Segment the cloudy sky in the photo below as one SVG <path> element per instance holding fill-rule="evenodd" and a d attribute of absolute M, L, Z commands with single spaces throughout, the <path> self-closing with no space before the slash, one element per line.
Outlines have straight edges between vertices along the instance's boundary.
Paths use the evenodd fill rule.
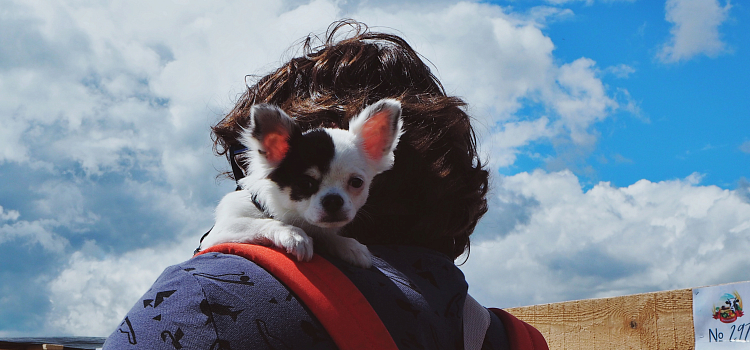
<path fill-rule="evenodd" d="M 0 279 L 0 337 L 61 334 L 107 336 L 165 267 L 189 258 L 202 233 L 212 225 L 212 208 L 233 183 L 215 177 L 228 166 L 212 155 L 208 128 L 229 110 L 244 86 L 246 74 L 265 74 L 296 53 L 291 46 L 310 33 L 321 33 L 335 19 L 349 17 L 361 20 L 378 30 L 400 34 L 428 59 L 449 92 L 467 99 L 481 137 L 481 149 L 493 168 L 491 208 L 475 232 L 471 253 L 463 268 L 475 298 L 487 306 L 508 307 L 750 280 L 750 83 L 750 9 L 746 3 L 721 0 L 529 0 L 476 2 L 368 0 L 268 1 L 66 1 L 0 0 Z"/>

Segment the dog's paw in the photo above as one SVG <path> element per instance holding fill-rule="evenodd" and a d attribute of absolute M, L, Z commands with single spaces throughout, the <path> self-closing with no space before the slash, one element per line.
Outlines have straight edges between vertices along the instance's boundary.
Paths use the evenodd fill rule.
<path fill-rule="evenodd" d="M 338 243 L 335 248 L 335 254 L 339 256 L 343 260 L 357 267 L 368 268 L 372 266 L 372 255 L 366 246 L 351 238 L 347 238 Z"/>
<path fill-rule="evenodd" d="M 313 253 L 313 240 L 301 229 L 297 227 L 285 225 L 285 227 L 277 231 L 273 240 L 276 246 L 285 249 L 287 253 L 294 255 L 298 261 L 308 261 L 312 259 Z"/>

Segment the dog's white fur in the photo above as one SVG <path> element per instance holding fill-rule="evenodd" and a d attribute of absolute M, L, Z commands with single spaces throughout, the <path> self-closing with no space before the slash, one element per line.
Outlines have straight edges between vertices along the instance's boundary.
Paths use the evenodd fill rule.
<path fill-rule="evenodd" d="M 301 261 L 311 260 L 313 253 L 313 239 L 317 248 L 321 248 L 356 266 L 370 268 L 372 257 L 367 247 L 353 239 L 338 235 L 341 228 L 354 219 L 358 211 L 366 202 L 369 192 L 369 187 L 374 176 L 391 168 L 394 161 L 394 151 L 398 143 L 402 127 L 400 102 L 392 99 L 383 99 L 365 109 L 350 121 L 349 130 L 324 128 L 334 142 L 335 152 L 328 171 L 323 175 L 317 167 L 308 168 L 303 173 L 319 181 L 319 190 L 310 197 L 300 200 L 292 200 L 290 187 L 281 187 L 268 177 L 283 159 L 273 159 L 264 147 L 263 139 L 253 136 L 254 125 L 243 131 L 240 140 L 248 149 L 245 153 L 247 168 L 245 177 L 238 182 L 242 189 L 226 195 L 216 208 L 216 224 L 201 243 L 201 250 L 220 243 L 235 242 L 269 245 L 283 248 Z M 281 126 L 292 127 L 294 120 L 277 107 L 268 105 L 253 106 L 250 119 L 252 124 L 264 113 L 278 113 Z M 343 201 L 336 223 L 326 219 L 328 214 L 321 203 L 325 195 L 338 195 Z M 253 196 L 262 204 L 271 218 L 259 210 L 253 203 Z M 364 183 L 358 188 L 351 186 L 350 179 L 357 177 Z"/>

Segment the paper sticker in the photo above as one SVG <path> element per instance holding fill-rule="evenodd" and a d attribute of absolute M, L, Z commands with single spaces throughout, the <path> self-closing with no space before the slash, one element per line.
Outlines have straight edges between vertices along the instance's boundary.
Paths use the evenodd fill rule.
<path fill-rule="evenodd" d="M 737 283 L 693 289 L 693 317 L 695 334 L 696 350 L 717 349 L 750 349 L 750 316 L 743 307 L 743 297 L 750 303 L 750 282 Z"/>

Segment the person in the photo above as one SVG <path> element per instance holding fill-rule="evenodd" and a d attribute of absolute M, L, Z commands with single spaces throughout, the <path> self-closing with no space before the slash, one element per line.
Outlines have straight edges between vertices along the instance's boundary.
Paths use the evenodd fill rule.
<path fill-rule="evenodd" d="M 260 78 L 241 96 L 232 110 L 212 128 L 214 151 L 234 164 L 235 172 L 226 175 L 236 179 L 242 175 L 235 167 L 243 159 L 234 157 L 231 150 L 241 147 L 238 138 L 241 128 L 248 125 L 249 110 L 254 104 L 269 103 L 281 107 L 306 130 L 322 127 L 347 129 L 349 120 L 365 106 L 384 98 L 396 98 L 402 103 L 404 130 L 395 153 L 394 167 L 374 178 L 367 202 L 356 219 L 343 230 L 343 234 L 365 243 L 374 255 L 373 267 L 368 269 L 355 268 L 333 257 L 325 257 L 350 279 L 375 310 L 398 347 L 402 349 L 463 349 L 461 313 L 468 285 L 454 261 L 468 251 L 471 235 L 478 221 L 487 210 L 488 173 L 477 153 L 476 139 L 463 99 L 449 95 L 418 54 L 404 39 L 396 35 L 371 31 L 366 25 L 351 20 L 332 23 L 323 39 L 310 36 L 301 43 L 303 55 L 292 59 L 273 72 Z M 128 313 L 104 345 L 104 349 L 175 349 L 186 348 L 219 349 L 336 349 L 330 336 L 311 312 L 285 285 L 253 262 L 237 255 L 208 252 L 168 268 Z M 484 349 L 507 349 L 508 341 L 501 321 L 493 315 L 484 342 Z"/>

